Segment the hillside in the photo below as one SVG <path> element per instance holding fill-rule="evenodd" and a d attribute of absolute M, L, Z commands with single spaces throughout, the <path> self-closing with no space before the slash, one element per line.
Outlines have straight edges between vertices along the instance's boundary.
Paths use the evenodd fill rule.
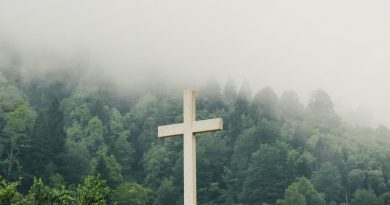
<path fill-rule="evenodd" d="M 181 137 L 157 139 L 157 126 L 175 123 L 182 121 L 182 94 L 180 88 L 164 85 L 151 87 L 132 93 L 119 93 L 114 85 L 85 80 L 73 71 L 57 70 L 29 79 L 22 74 L 16 58 L 9 63 L 0 65 L 0 204 L 149 204 L 162 205 L 183 204 L 183 182 L 182 141 Z M 268 204 L 287 205 L 350 204 L 354 205 L 369 204 L 375 205 L 390 204 L 390 130 L 382 125 L 375 129 L 348 125 L 335 111 L 330 95 L 321 90 L 314 91 L 308 104 L 304 105 L 293 91 L 286 91 L 279 97 L 271 88 L 267 87 L 253 93 L 245 83 L 238 89 L 232 80 L 221 86 L 216 82 L 211 81 L 198 89 L 197 108 L 197 119 L 220 117 L 224 119 L 224 131 L 202 135 L 197 138 L 198 204 Z"/>

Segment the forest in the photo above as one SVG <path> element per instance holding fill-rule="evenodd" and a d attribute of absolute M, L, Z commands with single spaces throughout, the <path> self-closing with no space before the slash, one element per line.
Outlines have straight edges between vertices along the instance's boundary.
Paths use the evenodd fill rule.
<path fill-rule="evenodd" d="M 23 63 L 17 54 L 11 52 L 3 55 L 7 60 L 0 63 L 0 205 L 164 205 L 183 204 L 183 162 L 181 137 L 161 139 L 157 138 L 157 126 L 182 122 L 182 87 L 169 85 L 164 82 L 131 88 L 124 92 L 108 81 L 87 80 L 78 68 L 70 69 L 66 66 L 43 72 L 34 77 L 27 77 L 23 72 Z M 198 88 L 197 107 L 197 120 L 219 117 L 224 118 L 224 131 L 202 134 L 197 137 L 197 179 L 198 203 L 202 205 L 256 205 L 390 205 L 390 130 L 383 125 L 374 128 L 352 125 L 344 121 L 336 112 L 330 95 L 322 90 L 314 90 L 308 103 L 302 103 L 296 93 L 290 90 L 278 96 L 269 86 L 253 92 L 247 83 L 237 86 L 232 79 L 222 86 L 215 79 Z"/>

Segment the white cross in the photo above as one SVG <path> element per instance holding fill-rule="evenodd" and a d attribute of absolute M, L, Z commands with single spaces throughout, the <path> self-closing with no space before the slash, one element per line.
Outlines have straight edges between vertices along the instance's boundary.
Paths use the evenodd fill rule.
<path fill-rule="evenodd" d="M 223 122 L 221 118 L 212 119 L 208 120 L 196 121 L 196 104 L 195 106 L 196 90 L 184 90 L 183 113 L 183 123 L 163 126 L 158 126 L 158 137 L 165 137 L 179 135 L 184 135 L 183 151 L 184 155 L 183 162 L 184 160 L 184 205 L 197 205 L 196 182 L 196 144 L 195 133 L 199 133 L 219 130 L 223 130 Z"/>

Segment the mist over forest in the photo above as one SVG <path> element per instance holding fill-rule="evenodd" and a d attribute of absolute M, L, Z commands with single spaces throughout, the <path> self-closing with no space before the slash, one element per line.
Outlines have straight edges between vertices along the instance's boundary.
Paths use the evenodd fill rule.
<path fill-rule="evenodd" d="M 2 51 L 0 57 L 0 62 L 5 65 L 12 63 L 10 55 L 18 61 L 22 81 L 27 82 L 53 75 L 55 79 L 69 78 L 74 81 L 81 80 L 86 83 L 94 83 L 111 87 L 111 91 L 121 96 L 126 96 L 132 93 L 140 93 L 163 88 L 169 88 L 178 91 L 190 88 L 196 89 L 201 87 L 210 82 L 217 83 L 221 86 L 229 81 L 234 81 L 235 86 L 239 87 L 246 83 L 254 91 L 261 88 L 252 87 L 254 83 L 245 78 L 240 79 L 233 76 L 223 77 L 207 72 L 200 72 L 201 76 L 193 75 L 191 77 L 192 72 L 185 74 L 180 71 L 172 71 L 165 72 L 156 67 L 152 67 L 139 69 L 130 68 L 122 71 L 115 69 L 111 69 L 110 65 L 104 63 L 100 63 L 86 51 L 65 53 L 57 50 L 48 48 L 44 49 L 39 47 L 32 50 L 21 48 L 4 40 L 0 47 Z M 367 105 L 356 106 L 348 105 L 338 101 L 335 105 L 335 109 L 338 114 L 342 116 L 344 120 L 352 125 L 376 127 L 382 124 L 386 125 L 386 120 L 380 120 L 376 119 L 372 109 Z M 303 104 L 307 104 L 313 91 L 320 88 L 313 88 L 302 96 L 298 96 Z M 275 90 L 276 94 L 280 96 L 286 91 L 291 90 L 287 87 L 283 90 Z M 251 95 L 256 94 L 252 91 Z M 263 75 L 259 72 L 259 76 Z"/>
<path fill-rule="evenodd" d="M 390 62 L 390 2 L 385 0 L 314 1 L 310 0 L 282 1 L 234 0 L 190 1 L 172 0 L 114 1 L 76 0 L 59 1 L 45 0 L 30 1 L 2 0 L 0 4 L 0 205 L 179 205 L 184 203 L 183 188 L 183 137 L 158 138 L 157 126 L 183 122 L 183 89 L 197 89 L 197 120 L 223 118 L 223 131 L 198 134 L 196 138 L 197 146 L 197 199 L 201 205 L 390 205 L 390 94 L 389 90 Z"/>
<path fill-rule="evenodd" d="M 182 122 L 182 92 L 189 84 L 171 81 L 156 74 L 149 74 L 150 78 L 142 78 L 126 84 L 118 83 L 109 75 L 82 58 L 61 58 L 53 54 L 46 54 L 32 61 L 27 58 L 27 66 L 24 57 L 16 50 L 6 46 L 1 49 L 0 74 L 0 204 L 56 204 L 60 205 L 123 204 L 183 204 L 183 146 L 181 137 L 162 139 L 157 138 L 157 126 Z M 293 90 L 288 90 L 279 95 L 269 86 L 255 91 L 246 80 L 240 85 L 231 78 L 223 83 L 211 77 L 207 80 L 190 84 L 198 90 L 197 107 L 198 120 L 220 117 L 224 118 L 224 131 L 197 136 L 198 192 L 198 204 L 261 204 L 290 205 L 347 204 L 358 205 L 369 204 L 380 205 L 390 203 L 390 130 L 382 125 L 374 127 L 350 124 L 337 113 L 331 95 L 320 89 L 313 91 L 309 100 L 304 103 Z M 41 69 L 31 69 L 41 65 Z"/>
<path fill-rule="evenodd" d="M 372 126 L 383 124 L 390 126 L 388 81 L 390 61 L 388 57 L 390 53 L 389 2 L 385 0 L 354 0 L 317 2 L 309 0 L 286 1 L 262 1 L 248 0 L 243 2 L 234 0 L 218 1 L 183 2 L 179 0 L 171 0 L 160 2 L 154 0 L 117 2 L 86 0 L 81 1 L 75 0 L 61 1 L 41 0 L 26 2 L 3 0 L 0 4 L 0 41 L 9 43 L 23 53 L 25 57 L 33 62 L 42 55 L 53 55 L 59 58 L 87 59 L 92 68 L 101 67 L 99 71 L 112 76 L 112 81 L 127 84 L 144 75 L 143 79 L 149 79 L 144 70 L 158 74 L 164 78 L 182 82 L 204 81 L 214 76 L 223 84 L 230 78 L 234 78 L 239 86 L 246 78 L 255 91 L 267 86 L 272 87 L 279 96 L 286 90 L 291 89 L 298 93 L 303 102 L 308 102 L 313 90 L 322 89 L 327 91 L 332 97 L 337 109 L 346 119 L 363 118 Z M 46 66 L 43 59 L 39 66 L 25 65 L 36 70 Z M 361 117 L 362 112 L 368 113 Z"/>

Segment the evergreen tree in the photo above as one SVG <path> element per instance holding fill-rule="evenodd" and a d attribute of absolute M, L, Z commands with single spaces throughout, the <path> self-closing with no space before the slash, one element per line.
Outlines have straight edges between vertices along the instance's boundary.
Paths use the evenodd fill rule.
<path fill-rule="evenodd" d="M 60 105 L 58 100 L 54 100 L 47 112 L 48 118 L 47 117 L 48 123 L 48 128 L 50 132 L 50 136 L 49 141 L 47 145 L 50 151 L 50 153 L 52 157 L 52 162 L 57 168 L 56 172 L 62 173 L 61 170 L 63 170 L 64 160 L 64 156 L 66 152 L 65 144 L 66 140 L 66 133 L 64 129 L 64 115 L 62 111 L 60 109 Z"/>
<path fill-rule="evenodd" d="M 47 116 L 45 112 L 40 112 L 37 117 L 34 126 L 30 150 L 31 154 L 26 156 L 28 165 L 29 171 L 32 175 L 40 177 L 49 176 L 45 169 L 47 164 L 49 164 L 51 156 L 50 149 L 48 149 L 49 143 L 50 133 Z"/>
<path fill-rule="evenodd" d="M 226 104 L 232 104 L 237 98 L 238 92 L 237 94 L 237 89 L 235 81 L 231 78 L 230 77 L 227 81 L 223 90 L 223 94 L 226 102 L 228 103 Z"/>
<path fill-rule="evenodd" d="M 274 91 L 270 88 L 266 87 L 257 92 L 253 99 L 252 103 L 251 104 L 250 113 L 254 119 L 258 120 L 259 119 L 277 120 L 279 117 L 279 106 L 278 108 L 279 101 L 278 97 Z"/>
<path fill-rule="evenodd" d="M 64 128 L 63 114 L 59 107 L 58 101 L 54 100 L 50 107 L 46 110 L 41 111 L 36 119 L 33 131 L 33 137 L 30 149 L 31 155 L 28 156 L 29 165 L 32 175 L 48 178 L 50 175 L 56 173 L 54 172 L 62 173 L 64 169 L 64 158 L 66 151 L 65 145 L 66 135 Z"/>
<path fill-rule="evenodd" d="M 127 140 L 129 133 L 130 132 L 126 131 L 122 133 L 116 141 L 114 147 L 114 154 L 120 164 L 122 165 L 123 169 L 123 174 L 124 178 L 129 179 L 133 178 L 132 177 L 132 171 L 134 160 L 134 153 L 135 151 L 132 144 Z"/>
<path fill-rule="evenodd" d="M 285 120 L 292 120 L 290 119 L 296 120 L 300 120 L 303 116 L 304 111 L 304 107 L 299 100 L 298 96 L 294 91 L 290 90 L 289 91 L 285 91 L 280 98 L 279 104 L 281 117 Z"/>
<path fill-rule="evenodd" d="M 90 152 L 92 156 L 96 155 L 97 152 L 103 148 L 104 142 L 104 129 L 102 121 L 97 117 L 94 117 L 90 119 L 88 123 L 88 127 L 86 129 L 86 136 L 83 141 L 83 142 L 86 146 Z"/>

